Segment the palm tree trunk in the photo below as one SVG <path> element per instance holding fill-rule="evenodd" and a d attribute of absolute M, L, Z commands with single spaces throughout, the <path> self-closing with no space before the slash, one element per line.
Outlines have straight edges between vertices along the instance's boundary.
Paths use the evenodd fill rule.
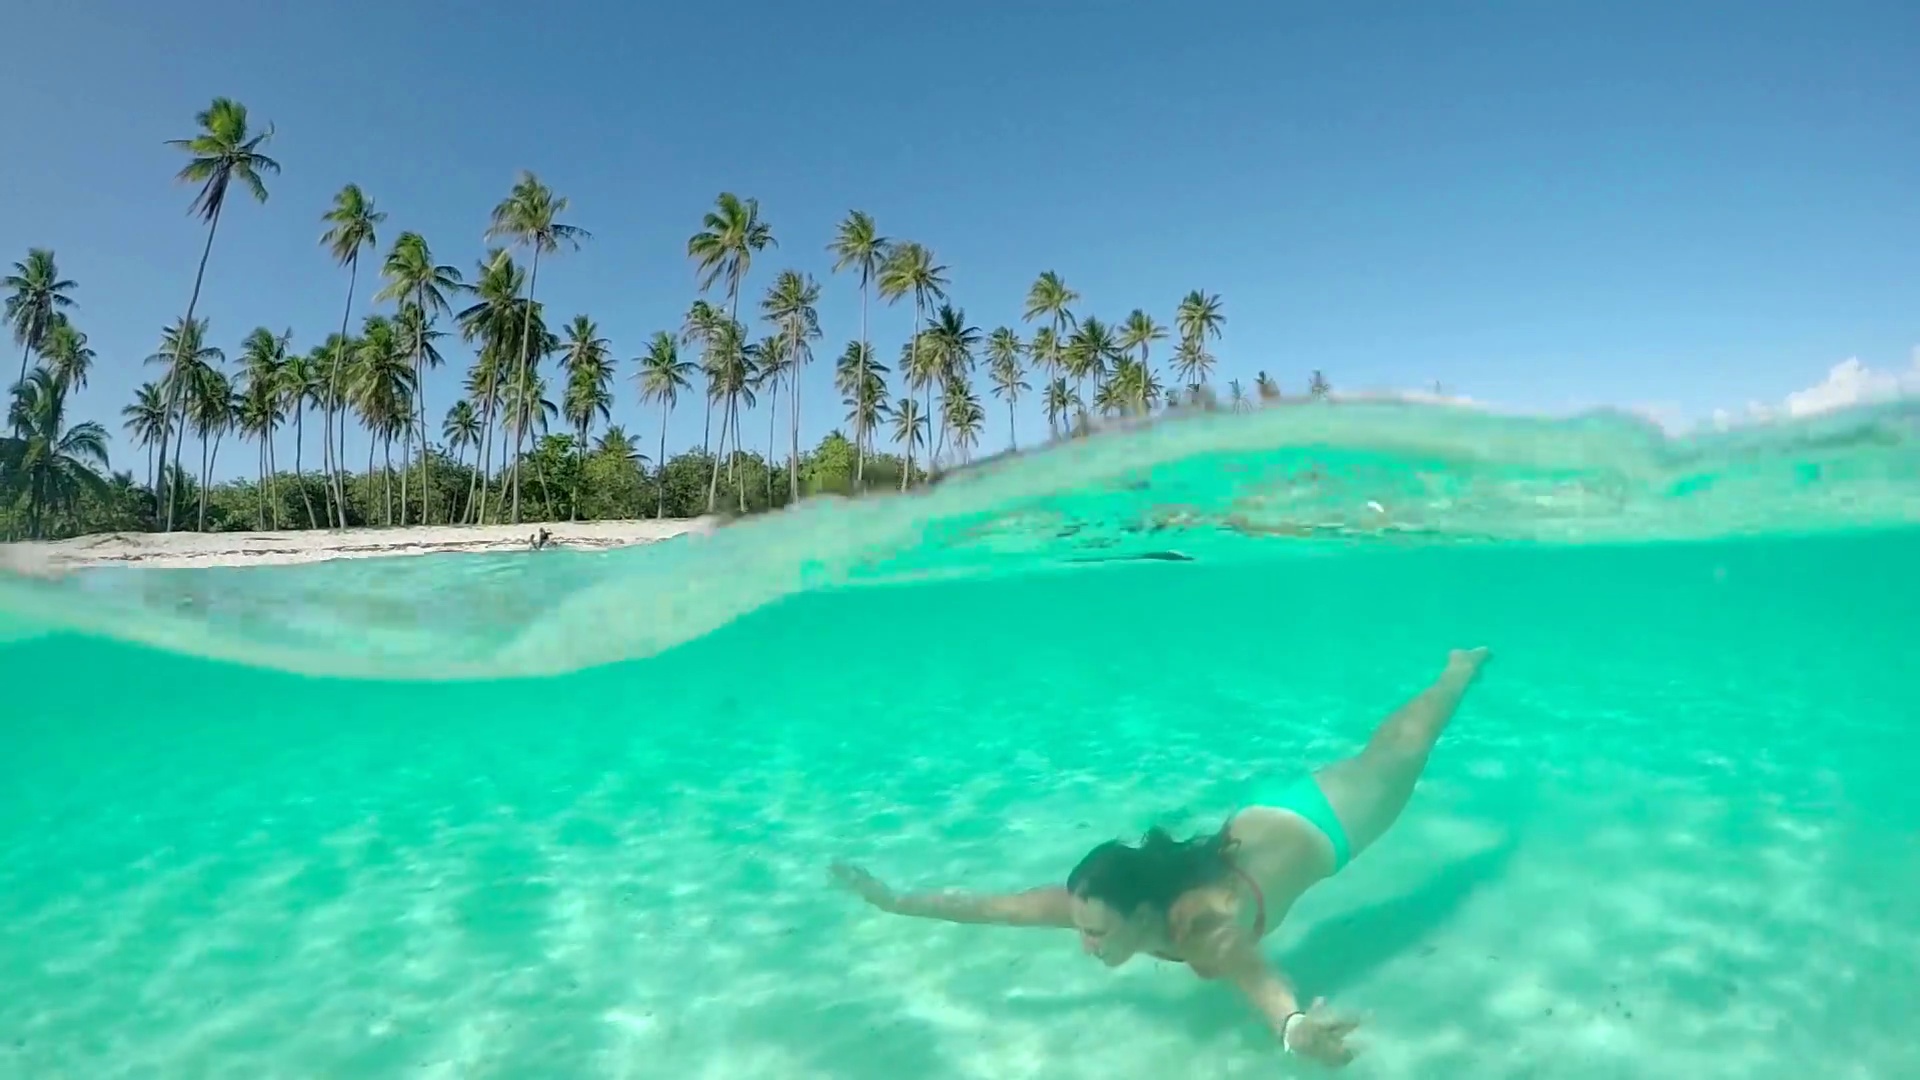
<path fill-rule="evenodd" d="M 576 444 L 576 472 L 570 497 L 569 521 L 577 521 L 581 480 L 584 469 L 584 451 L 588 434 L 586 426 L 582 425 L 578 431 L 578 440 Z"/>
<path fill-rule="evenodd" d="M 790 403 L 790 458 L 789 463 L 790 505 L 798 502 L 798 443 L 800 416 L 799 374 L 803 357 L 801 349 L 802 343 L 797 326 L 791 351 L 789 378 L 791 382 Z"/>
<path fill-rule="evenodd" d="M 358 248 L 349 260 L 350 281 L 333 364 L 330 372 L 328 397 L 331 408 L 339 399 L 339 378 L 344 361 L 343 356 L 354 293 L 357 283 Z M 332 475 L 336 502 L 339 508 L 340 527 L 345 528 L 345 508 L 344 489 L 338 470 Z M 344 453 L 344 437 L 345 417 L 343 411 L 340 420 L 340 453 Z"/>
<path fill-rule="evenodd" d="M 384 466 L 382 475 L 384 523 L 388 528 L 394 525 L 393 499 L 393 472 L 391 458 L 391 436 L 383 438 L 384 448 Z"/>
<path fill-rule="evenodd" d="M 266 435 L 267 475 L 270 492 L 271 526 L 277 531 L 281 526 L 280 505 L 277 494 L 277 458 L 273 430 L 270 426 Z"/>
<path fill-rule="evenodd" d="M 544 472 L 544 466 L 537 453 L 537 448 L 533 459 L 536 475 L 536 480 L 540 487 L 544 504 L 542 516 L 542 520 L 551 520 L 553 509 L 553 501 L 548 481 Z"/>
<path fill-rule="evenodd" d="M 485 525 L 486 506 L 491 484 L 490 470 L 494 440 L 493 406 L 490 400 L 483 410 L 486 414 L 479 451 L 480 467 L 476 475 L 479 486 L 479 496 L 474 523 L 478 525 Z"/>
<path fill-rule="evenodd" d="M 715 397 L 711 371 L 707 371 L 707 378 L 705 418 L 703 422 L 703 453 L 711 454 L 712 450 L 711 437 L 711 419 Z"/>
<path fill-rule="evenodd" d="M 345 489 L 345 481 L 346 475 L 344 463 L 346 430 L 352 413 L 352 407 L 344 401 L 340 403 L 335 429 L 335 461 L 338 466 L 338 482 L 341 489 L 340 510 L 344 527 L 347 508 Z M 368 490 L 366 525 L 372 524 L 371 509 L 371 486 Z"/>
<path fill-rule="evenodd" d="M 266 528 L 266 514 L 265 509 L 266 491 L 265 443 L 264 438 L 257 450 L 257 473 L 258 481 L 256 492 L 257 527 L 263 530 Z"/>
<path fill-rule="evenodd" d="M 202 467 L 199 474 L 198 513 L 197 531 L 205 532 L 205 512 L 207 481 L 211 466 L 210 459 L 210 448 L 211 440 L 204 435 L 201 439 L 202 445 Z"/>
<path fill-rule="evenodd" d="M 1010 393 L 1008 404 L 1009 408 L 1009 423 L 1010 447 L 1014 452 L 1018 452 L 1017 439 L 1015 432 L 1015 403 Z"/>
<path fill-rule="evenodd" d="M 309 528 L 318 529 L 317 518 L 313 509 L 302 469 L 304 402 L 296 402 L 296 456 L 295 465 L 296 481 L 299 486 L 309 522 Z"/>
<path fill-rule="evenodd" d="M 775 442 L 777 422 L 777 401 L 779 382 L 776 375 L 769 401 L 769 452 L 767 456 L 767 466 L 765 470 L 765 485 L 768 508 L 772 508 L 772 463 L 775 450 Z"/>
<path fill-rule="evenodd" d="M 914 432 L 909 426 L 905 443 L 905 457 L 899 489 L 903 492 L 907 490 L 909 479 L 911 475 L 913 460 L 912 436 Z"/>
<path fill-rule="evenodd" d="M 27 335 L 23 342 L 22 357 L 19 374 L 16 380 L 16 384 L 24 382 L 31 352 L 31 345 L 33 330 L 38 321 L 37 316 L 30 322 Z M 19 431 L 18 424 L 14 430 Z"/>
<path fill-rule="evenodd" d="M 183 358 L 179 349 L 186 344 L 204 278 L 204 274 L 223 204 L 216 204 L 209 222 L 209 231 L 198 267 L 194 286 L 182 328 L 182 333 L 176 344 L 176 352 L 170 375 L 178 372 Z M 172 477 L 165 475 L 166 450 L 172 414 L 177 407 L 181 412 L 182 440 L 176 440 L 175 459 L 177 465 L 179 453 L 177 442 L 183 440 L 185 424 L 184 409 L 177 378 L 169 378 L 168 404 L 163 411 L 159 457 L 162 468 L 161 486 L 170 488 Z M 172 532 L 174 516 L 174 493 L 170 490 L 166 491 L 167 506 L 165 531 Z"/>
<path fill-rule="evenodd" d="M 532 341 L 530 335 L 540 250 L 537 242 L 533 247 L 522 333 L 522 352 L 519 374 L 519 384 L 523 391 L 530 388 L 529 373 Z M 520 500 L 519 463 L 524 444 L 525 423 L 516 424 L 513 466 L 513 492 L 512 523 L 520 524 Z"/>
<path fill-rule="evenodd" d="M 475 505 L 470 484 L 469 507 L 475 511 L 474 522 L 483 526 L 488 492 L 487 471 L 490 465 L 495 391 L 493 361 L 483 349 L 481 360 L 487 384 L 483 392 L 486 398 L 482 403 L 482 435 L 476 448 L 479 467 L 476 476 L 479 481 L 479 500 Z"/>
<path fill-rule="evenodd" d="M 723 421 L 719 439 L 718 454 L 714 459 L 708 494 L 707 507 L 707 514 L 714 514 L 717 498 L 717 486 L 721 468 L 721 459 L 725 454 L 726 439 L 731 409 L 722 410 Z"/>
<path fill-rule="evenodd" d="M 732 400 L 733 424 L 736 458 L 744 454 L 742 442 L 742 427 L 739 412 L 739 395 L 735 394 Z M 739 475 L 735 481 L 738 498 L 739 512 L 744 515 L 747 511 L 747 503 L 745 495 L 744 475 Z"/>
<path fill-rule="evenodd" d="M 854 397 L 854 407 L 859 418 L 856 434 L 856 463 L 855 492 L 863 490 L 865 446 L 866 437 L 864 404 L 868 358 L 871 350 L 868 340 L 868 283 L 863 275 L 861 294 L 861 340 L 862 348 Z"/>
<path fill-rule="evenodd" d="M 423 347 L 425 324 L 425 306 L 416 295 L 416 306 L 420 307 L 423 318 L 417 327 L 413 361 L 415 380 L 415 399 L 420 440 L 422 481 L 421 488 L 421 525 L 431 525 L 431 456 L 423 378 Z"/>
<path fill-rule="evenodd" d="M 475 441 L 474 446 L 476 454 L 474 465 L 470 477 L 469 490 L 465 505 L 462 509 L 462 521 L 468 521 L 476 507 L 475 501 L 476 491 L 479 487 L 482 474 L 482 443 L 484 435 Z"/>
<path fill-rule="evenodd" d="M 333 468 L 333 440 L 332 436 L 334 412 L 330 398 L 321 402 L 323 421 L 322 455 L 323 487 L 323 506 L 327 513 L 329 528 L 336 527 L 338 515 L 335 509 L 332 484 Z"/>
<path fill-rule="evenodd" d="M 399 525 L 405 528 L 408 503 L 408 483 L 411 472 L 412 439 L 414 432 L 412 423 L 404 420 L 402 424 L 403 436 L 403 447 L 402 466 L 400 472 Z"/>
<path fill-rule="evenodd" d="M 670 418 L 670 407 L 663 403 L 663 417 L 659 445 L 659 455 L 656 460 L 656 484 L 658 501 L 657 505 L 656 520 L 664 519 L 664 485 L 666 457 L 664 452 L 667 428 Z"/>
<path fill-rule="evenodd" d="M 177 477 L 180 471 L 180 463 L 185 439 L 186 427 L 183 407 L 183 416 L 181 430 L 175 441 L 173 469 Z M 171 514 L 171 505 L 168 510 Z"/>

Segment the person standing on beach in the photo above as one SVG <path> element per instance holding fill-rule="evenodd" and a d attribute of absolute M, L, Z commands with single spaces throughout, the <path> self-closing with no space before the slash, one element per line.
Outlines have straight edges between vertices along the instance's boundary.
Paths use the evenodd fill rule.
<path fill-rule="evenodd" d="M 1229 818 L 1217 832 L 1181 841 L 1156 828 L 1138 846 L 1112 841 L 1094 847 L 1067 876 L 1065 884 L 1002 895 L 938 892 L 901 895 L 860 867 L 836 862 L 832 873 L 840 884 L 884 912 L 953 922 L 1075 929 L 1085 953 L 1115 968 L 1141 953 L 1187 965 L 1201 978 L 1226 980 L 1238 988 L 1288 1052 L 1334 1067 L 1350 1063 L 1356 1049 L 1347 1041 L 1359 1022 L 1330 1010 L 1322 998 L 1303 1005 L 1285 976 L 1261 954 L 1260 944 L 1309 888 L 1335 874 L 1382 836 L 1405 809 L 1433 749 L 1489 656 L 1488 649 L 1454 650 L 1437 680 L 1382 721 L 1361 753 L 1276 786 Z"/>

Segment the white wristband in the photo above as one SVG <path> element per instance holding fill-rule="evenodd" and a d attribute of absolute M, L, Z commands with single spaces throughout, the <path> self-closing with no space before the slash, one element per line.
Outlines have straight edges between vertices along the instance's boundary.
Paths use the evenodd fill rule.
<path fill-rule="evenodd" d="M 1281 1029 L 1281 1041 L 1284 1050 L 1289 1053 L 1294 1052 L 1290 1042 L 1291 1029 L 1295 1021 L 1305 1019 L 1305 1013 L 1300 1011 L 1293 1011 L 1283 1021 Z"/>

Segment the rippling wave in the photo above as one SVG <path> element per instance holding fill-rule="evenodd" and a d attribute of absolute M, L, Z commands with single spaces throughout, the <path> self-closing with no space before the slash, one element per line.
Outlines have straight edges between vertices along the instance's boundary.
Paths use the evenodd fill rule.
<path fill-rule="evenodd" d="M 546 675 L 655 654 L 802 590 L 936 578 L 1090 570 L 1115 561 L 1210 562 L 1325 550 L 1325 544 L 1575 544 L 1668 542 L 1896 527 L 1920 522 L 1920 403 L 1896 403 L 1778 424 L 1674 438 L 1639 418 L 1609 411 L 1568 419 L 1503 416 L 1464 408 L 1394 402 L 1351 402 L 1186 416 L 1063 443 L 1037 453 L 1003 455 L 949 474 L 932 488 L 896 496 L 812 500 L 791 510 L 648 546 L 611 551 L 344 560 L 268 571 L 96 569 L 50 581 L 0 576 L 0 641 L 66 628 L 216 658 L 313 674 L 409 679 Z"/>

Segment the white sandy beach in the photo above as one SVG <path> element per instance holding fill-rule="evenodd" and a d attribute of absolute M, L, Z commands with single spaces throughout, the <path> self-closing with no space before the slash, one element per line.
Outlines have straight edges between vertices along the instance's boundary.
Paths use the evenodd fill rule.
<path fill-rule="evenodd" d="M 0 571 L 46 576 L 93 567 L 122 565 L 156 568 L 279 565 L 357 558 L 455 552 L 495 552 L 527 549 L 531 537 L 543 528 L 549 532 L 551 545 L 571 549 L 601 549 L 649 543 L 690 532 L 707 533 L 718 523 L 714 518 L 690 519 L 532 523 L 480 526 L 421 526 L 335 530 L 146 533 L 128 532 L 89 535 L 60 541 L 0 544 Z"/>

